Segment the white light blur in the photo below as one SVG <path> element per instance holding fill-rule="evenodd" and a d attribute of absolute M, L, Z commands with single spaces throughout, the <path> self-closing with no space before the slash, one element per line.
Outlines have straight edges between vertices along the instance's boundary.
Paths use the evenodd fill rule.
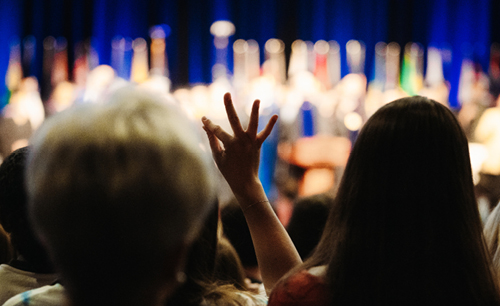
<path fill-rule="evenodd" d="M 210 33 L 215 36 L 218 37 L 228 37 L 234 34 L 235 30 L 235 27 L 233 23 L 229 21 L 225 20 L 220 20 L 213 23 L 210 28 Z"/>
<path fill-rule="evenodd" d="M 344 123 L 347 128 L 348 129 L 352 131 L 356 131 L 360 129 L 362 124 L 362 120 L 361 116 L 357 113 L 356 112 L 352 112 L 347 114 L 346 115 L 344 118 Z"/>

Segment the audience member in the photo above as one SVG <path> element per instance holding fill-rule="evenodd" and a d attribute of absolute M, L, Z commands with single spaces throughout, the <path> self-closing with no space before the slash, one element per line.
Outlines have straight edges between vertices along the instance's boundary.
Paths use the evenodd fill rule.
<path fill-rule="evenodd" d="M 69 305 L 69 302 L 67 298 L 66 291 L 60 283 L 57 283 L 53 285 L 48 285 L 35 289 L 23 292 L 14 296 L 6 301 L 2 306 L 54 306 Z"/>
<path fill-rule="evenodd" d="M 287 231 L 303 261 L 309 256 L 320 240 L 327 218 L 330 207 L 333 205 L 333 198 L 326 194 L 318 194 L 297 199 L 294 204 L 292 215 L 287 227 Z"/>
<path fill-rule="evenodd" d="M 500 96 L 497 100 L 497 106 L 486 109 L 480 118 L 475 131 L 475 139 L 486 147 L 487 155 L 482 165 L 479 174 L 479 181 L 476 187 L 476 193 L 478 197 L 484 196 L 488 201 L 490 212 L 497 205 L 500 200 Z"/>
<path fill-rule="evenodd" d="M 4 264 L 9 262 L 13 258 L 14 252 L 12 245 L 10 241 L 10 238 L 8 234 L 3 228 L 0 223 L 0 264 Z"/>
<path fill-rule="evenodd" d="M 254 283 L 263 283 L 258 265 L 252 240 L 243 212 L 236 201 L 236 200 L 231 201 L 221 208 L 221 218 L 224 234 L 235 249 L 240 259 L 245 271 L 246 278 L 249 278 Z"/>
<path fill-rule="evenodd" d="M 245 282 L 246 276 L 243 266 L 239 257 L 235 249 L 230 242 L 226 237 L 222 236 L 223 237 L 219 237 L 217 244 L 217 254 L 215 264 L 214 272 L 215 278 L 220 282 L 234 285 L 237 289 L 242 290 L 248 289 Z"/>
<path fill-rule="evenodd" d="M 251 122 L 248 131 L 243 131 L 228 97 L 226 99 L 228 114 L 235 136 L 231 136 L 209 121 L 204 120 L 216 163 L 237 196 L 243 194 L 247 195 L 241 202 L 254 242 L 266 289 L 274 288 L 269 301 L 269 305 L 468 305 L 498 305 L 500 301 L 497 285 L 492 273 L 482 234 L 482 229 L 475 199 L 466 137 L 451 111 L 435 101 L 416 96 L 397 100 L 379 109 L 365 124 L 354 146 L 337 193 L 336 202 L 330 212 L 322 239 L 311 257 L 302 265 L 296 260 L 293 245 L 288 249 L 269 240 L 276 239 L 288 247 L 289 239 L 281 233 L 269 230 L 268 221 L 273 214 L 261 197 L 253 165 L 258 164 L 259 143 L 269 131 L 268 127 L 255 138 L 256 129 Z M 268 279 L 269 275 L 277 276 L 294 267 L 277 285 Z M 254 202 L 248 203 L 251 194 L 260 196 Z M 279 267 L 268 266 L 268 262 L 282 262 Z M 217 139 L 224 143 L 223 150 Z"/>
<path fill-rule="evenodd" d="M 10 154 L 17 149 L 27 146 L 29 137 L 32 135 L 33 131 L 31 124 L 29 121 L 18 123 L 11 117 L 0 115 L 0 160 L 6 158 Z"/>
<path fill-rule="evenodd" d="M 24 147 L 11 153 L 0 166 L 0 222 L 5 230 L 10 236 L 10 240 L 15 253 L 14 259 L 5 264 L 0 265 L 0 304 L 2 304 L 7 300 L 16 294 L 43 286 L 51 284 L 56 281 L 57 277 L 53 270 L 52 266 L 44 249 L 36 238 L 29 223 L 26 211 L 28 206 L 26 191 L 24 185 L 24 174 L 29 150 L 28 147 Z"/>
<path fill-rule="evenodd" d="M 203 126 L 207 134 L 215 162 L 232 190 L 245 216 L 255 247 L 255 251 L 262 277 L 263 283 L 267 292 L 271 290 L 281 277 L 285 275 L 288 271 L 302 262 L 285 229 L 280 222 L 267 198 L 262 185 L 258 177 L 258 173 L 261 145 L 268 136 L 277 120 L 277 115 L 272 116 L 266 126 L 261 132 L 257 133 L 259 117 L 259 109 L 260 101 L 256 100 L 253 104 L 247 130 L 243 129 L 237 115 L 229 93 L 224 96 L 225 107 L 234 136 L 229 134 L 206 117 L 202 118 Z"/>
<path fill-rule="evenodd" d="M 221 305 L 250 306 L 267 304 L 267 296 L 253 294 L 245 287 L 243 267 L 238 266 L 239 260 L 233 248 L 225 238 L 219 239 L 221 234 L 218 218 L 218 207 L 214 205 L 203 226 L 199 235 L 193 243 L 190 249 L 185 269 L 185 280 L 181 286 L 164 305 L 198 306 L 203 305 Z M 60 283 L 50 286 L 46 286 L 19 294 L 8 300 L 5 304 L 9 306 L 56 306 L 64 304 L 67 298 L 67 292 Z"/>
<path fill-rule="evenodd" d="M 500 280 L 500 225 L 500 207 L 498 204 L 491 213 L 488 218 L 485 224 L 484 229 L 484 233 L 486 244 L 488 248 L 489 253 L 492 259 L 492 265 L 496 275 L 498 283 Z"/>
<path fill-rule="evenodd" d="M 270 305 L 298 305 L 287 302 L 301 294 L 290 291 L 299 284 L 304 290 L 311 289 L 310 294 L 300 297 L 308 305 L 402 305 L 438 305 L 449 304 L 472 305 L 498 305 L 499 299 L 496 283 L 492 276 L 481 232 L 481 224 L 474 196 L 467 140 L 455 117 L 446 107 L 424 97 L 412 97 L 397 100 L 380 109 L 368 121 L 359 136 L 351 154 L 322 238 L 315 252 L 305 264 L 297 268 L 277 286 L 270 298 Z"/>
<path fill-rule="evenodd" d="M 214 209 L 209 215 L 204 225 L 198 238 L 195 240 L 188 256 L 185 272 L 186 274 L 186 280 L 168 302 L 168 306 L 182 305 L 189 306 L 211 305 L 215 306 L 224 305 L 244 306 L 267 305 L 267 297 L 251 293 L 245 286 L 243 279 L 244 275 L 242 270 L 238 271 L 238 267 L 231 266 L 231 262 L 228 262 L 228 258 L 227 253 L 218 253 L 224 246 L 220 247 L 221 243 L 219 231 L 219 213 L 218 209 Z"/>
<path fill-rule="evenodd" d="M 32 139 L 33 150 L 30 156 L 27 172 L 27 183 L 30 204 L 29 211 L 31 219 L 59 272 L 71 305 L 162 305 L 185 278 L 183 273 L 186 254 L 215 198 L 210 163 L 199 147 L 199 140 L 192 126 L 176 108 L 152 96 L 133 88 L 126 88 L 115 92 L 105 104 L 90 104 L 69 109 L 48 119 Z"/>

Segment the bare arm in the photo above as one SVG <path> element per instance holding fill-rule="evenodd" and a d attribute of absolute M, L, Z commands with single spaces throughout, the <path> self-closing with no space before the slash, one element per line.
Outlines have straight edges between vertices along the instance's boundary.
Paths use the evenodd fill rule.
<path fill-rule="evenodd" d="M 259 103 L 258 99 L 254 102 L 247 130 L 243 130 L 231 100 L 231 96 L 227 93 L 224 97 L 226 110 L 234 135 L 232 136 L 206 118 L 201 118 L 207 133 L 215 162 L 231 188 L 243 211 L 249 227 L 266 291 L 270 291 L 279 279 L 294 267 L 302 262 L 300 257 L 286 231 L 275 214 L 266 196 L 258 176 L 258 171 L 261 145 L 271 132 L 277 119 L 276 115 L 272 117 L 265 128 L 257 134 Z"/>

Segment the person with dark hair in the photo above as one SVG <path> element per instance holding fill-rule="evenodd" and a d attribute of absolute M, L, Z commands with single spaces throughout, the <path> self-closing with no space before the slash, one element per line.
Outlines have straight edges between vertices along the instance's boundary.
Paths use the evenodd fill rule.
<path fill-rule="evenodd" d="M 255 251 L 249 229 L 243 212 L 235 199 L 221 208 L 221 220 L 225 235 L 235 249 L 245 270 L 246 277 L 250 279 L 254 283 L 261 283 L 262 280 L 255 253 Z"/>
<path fill-rule="evenodd" d="M 482 228 L 474 195 L 467 140 L 454 115 L 445 107 L 429 99 L 417 96 L 397 100 L 379 109 L 368 121 L 360 133 L 351 154 L 321 241 L 311 258 L 282 281 L 270 298 L 270 305 L 284 305 L 293 295 L 290 290 L 296 283 L 307 279 L 310 286 L 316 285 L 315 305 L 441 305 L 445 304 L 476 305 L 498 305 L 500 300 L 481 232 Z"/>
<path fill-rule="evenodd" d="M 303 264 L 289 261 L 280 267 L 291 269 L 283 279 L 270 284 L 273 290 L 269 300 L 269 306 L 287 305 L 500 305 L 500 299 L 497 284 L 492 272 L 482 233 L 482 228 L 474 195 L 467 140 L 455 117 L 449 109 L 425 97 L 415 96 L 394 101 L 382 107 L 370 118 L 362 129 L 353 148 L 337 193 L 335 204 L 331 210 L 320 242 L 311 257 Z M 205 124 L 211 133 L 209 137 L 224 142 L 224 149 L 218 148 L 212 139 L 213 156 L 222 173 L 229 172 L 226 161 L 233 161 L 232 166 L 240 171 L 248 157 L 258 155 L 258 146 L 243 146 L 247 142 L 234 127 L 237 117 L 232 111 L 227 114 L 236 134 L 232 138 L 215 125 Z M 295 254 L 293 248 L 284 253 L 276 244 L 269 246 L 269 237 L 252 232 L 259 263 L 279 258 L 284 261 Z M 270 214 L 262 204 L 246 205 L 242 203 L 250 229 L 265 225 Z M 239 183 L 234 176 L 226 174 L 226 178 L 233 189 L 256 193 L 258 189 Z M 263 275 L 274 269 L 261 265 Z M 251 182 L 257 175 L 247 173 Z"/>
<path fill-rule="evenodd" d="M 14 255 L 14 251 L 12 245 L 10 241 L 10 238 L 7 232 L 6 233 L 0 222 L 0 264 L 4 264 L 10 262 Z"/>
<path fill-rule="evenodd" d="M 9 263 L 0 265 L 0 304 L 2 304 L 11 297 L 19 293 L 54 283 L 58 279 L 49 260 L 45 250 L 35 236 L 27 216 L 27 196 L 24 184 L 25 173 L 25 168 L 29 151 L 29 147 L 23 147 L 11 153 L 3 162 L 0 166 L 0 222 L 2 226 L 9 235 L 15 256 Z"/>
<path fill-rule="evenodd" d="M 168 301 L 165 306 L 175 306 L 179 305 L 188 306 L 199 306 L 203 305 L 210 306 L 250 306 L 267 305 L 267 297 L 252 292 L 246 288 L 244 281 L 244 272 L 238 257 L 231 245 L 222 235 L 220 229 L 218 205 L 210 213 L 202 228 L 199 236 L 194 242 L 188 255 L 185 270 L 186 280 L 182 285 Z"/>
<path fill-rule="evenodd" d="M 39 129 L 32 140 L 32 151 L 29 156 L 26 181 L 29 198 L 29 214 L 34 227 L 46 247 L 61 277 L 70 305 L 75 306 L 102 305 L 163 305 L 185 279 L 184 268 L 187 254 L 215 200 L 212 166 L 208 156 L 199 148 L 200 139 L 190 122 L 174 105 L 133 87 L 127 87 L 117 91 L 102 104 L 83 105 L 52 116 Z"/>
<path fill-rule="evenodd" d="M 288 233 L 302 259 L 303 260 L 307 258 L 312 252 L 320 240 L 327 218 L 329 210 L 333 204 L 333 198 L 326 194 L 319 194 L 298 198 L 294 203 L 292 215 L 289 222 L 286 227 Z"/>

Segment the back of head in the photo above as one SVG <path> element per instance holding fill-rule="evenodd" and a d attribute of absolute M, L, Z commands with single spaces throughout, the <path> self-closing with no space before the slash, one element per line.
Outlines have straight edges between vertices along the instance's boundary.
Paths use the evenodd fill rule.
<path fill-rule="evenodd" d="M 333 202 L 333 198 L 325 194 L 318 194 L 297 199 L 294 204 L 293 212 L 287 227 L 287 231 L 301 257 L 303 260 L 310 255 L 320 240 L 327 218 L 329 210 Z"/>
<path fill-rule="evenodd" d="M 29 263 L 29 265 L 24 265 L 34 272 L 51 272 L 52 268 L 48 261 L 46 253 L 44 249 L 36 238 L 28 221 L 27 212 L 27 196 L 24 183 L 24 174 L 29 151 L 29 147 L 23 147 L 12 152 L 3 162 L 0 167 L 0 222 L 6 232 L 10 234 L 10 240 L 14 249 L 17 254 L 22 256 L 23 260 Z"/>
<path fill-rule="evenodd" d="M 244 268 L 253 268 L 258 267 L 257 260 L 254 247 L 248 226 L 243 212 L 235 199 L 234 199 L 221 209 L 221 219 L 225 235 L 236 250 Z"/>
<path fill-rule="evenodd" d="M 187 258 L 185 273 L 186 279 L 182 285 L 168 301 L 165 305 L 173 306 L 180 305 L 190 306 L 209 305 L 240 305 L 238 302 L 238 294 L 245 291 L 244 274 L 243 268 L 236 252 L 227 239 L 222 236 L 219 220 L 219 211 L 217 205 L 209 214 L 204 223 L 199 235 L 193 243 Z"/>
<path fill-rule="evenodd" d="M 116 92 L 107 103 L 76 108 L 50 118 L 35 135 L 27 173 L 27 181 L 30 203 L 30 215 L 62 276 L 71 298 L 84 304 L 102 302 L 104 298 L 115 299 L 127 292 L 125 303 L 137 302 L 138 295 L 159 288 L 166 280 L 171 282 L 179 268 L 179 254 L 194 238 L 213 200 L 209 157 L 202 154 L 196 133 L 188 121 L 176 108 L 134 88 L 126 88 Z"/>
<path fill-rule="evenodd" d="M 201 228 L 198 236 L 192 244 L 187 257 L 185 271 L 186 280 L 182 285 L 168 301 L 165 305 L 172 306 L 179 305 L 192 306 L 202 304 L 209 287 L 214 281 L 215 261 L 216 261 L 218 233 L 217 235 L 219 214 L 218 205 L 215 205 L 209 213 Z"/>
<path fill-rule="evenodd" d="M 0 222 L 6 231 L 10 233 L 21 227 L 26 227 L 27 223 L 26 211 L 27 207 L 27 197 L 24 185 L 24 174 L 26 162 L 28 155 L 29 147 L 23 147 L 12 152 L 3 162 L 0 166 Z"/>
<path fill-rule="evenodd" d="M 245 272 L 242 264 L 237 252 L 228 239 L 223 236 L 221 236 L 218 241 L 217 246 L 217 254 L 215 264 L 215 280 L 220 284 L 229 284 L 234 285 L 237 289 L 242 290 L 246 290 L 245 281 Z"/>
<path fill-rule="evenodd" d="M 310 264 L 329 264 L 328 275 L 334 304 L 341 305 L 350 300 L 350 304 L 417 305 L 464 303 L 471 305 L 496 303 L 498 298 L 486 256 L 481 231 L 481 225 L 474 196 L 467 141 L 453 114 L 445 106 L 423 97 L 410 97 L 397 100 L 379 109 L 367 122 L 360 133 L 351 153 L 342 181 L 321 242 Z"/>

